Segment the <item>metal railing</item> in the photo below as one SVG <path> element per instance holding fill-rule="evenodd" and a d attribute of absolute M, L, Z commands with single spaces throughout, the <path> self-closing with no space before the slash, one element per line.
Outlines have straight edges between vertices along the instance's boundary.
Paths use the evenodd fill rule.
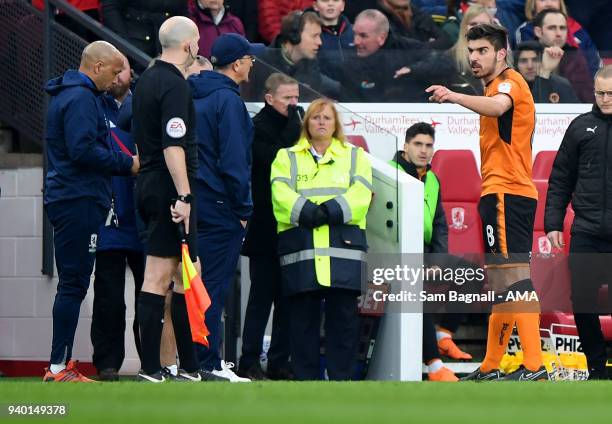
<path fill-rule="evenodd" d="M 29 7 L 34 21 L 42 25 L 42 36 L 39 62 L 43 65 L 40 74 L 39 83 L 34 85 L 37 89 L 39 94 L 39 108 L 30 111 L 30 120 L 40 123 L 36 127 L 36 132 L 30 134 L 34 140 L 40 141 L 43 147 L 43 179 L 47 172 L 46 147 L 44 140 L 44 132 L 47 106 L 49 100 L 42 90 L 42 84 L 54 76 L 62 73 L 69 68 L 78 68 L 82 51 L 87 42 L 70 31 L 55 22 L 55 16 L 59 12 L 70 18 L 78 25 L 91 32 L 100 38 L 111 43 L 127 56 L 133 65 L 143 68 L 150 62 L 151 58 L 122 37 L 118 35 L 87 15 L 63 0 L 45 0 L 45 9 L 42 14 L 28 5 L 24 6 L 25 1 L 17 1 L 23 7 Z M 54 272 L 53 229 L 45 214 L 43 222 L 42 273 L 52 278 Z M 23 31 L 32 31 L 31 27 L 27 28 Z M 8 118 L 7 123 L 13 124 Z M 20 46 L 16 45 L 17 52 Z"/>

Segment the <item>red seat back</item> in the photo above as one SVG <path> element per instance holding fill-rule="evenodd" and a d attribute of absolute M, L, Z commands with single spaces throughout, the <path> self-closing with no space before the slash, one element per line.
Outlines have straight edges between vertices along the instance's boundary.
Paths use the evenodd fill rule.
<path fill-rule="evenodd" d="M 543 179 L 548 180 L 551 172 L 554 161 L 556 157 L 557 151 L 540 151 L 536 156 L 533 164 L 532 171 L 532 179 Z"/>
<path fill-rule="evenodd" d="M 432 169 L 440 179 L 442 192 L 442 199 L 446 202 L 479 202 L 481 191 L 481 179 L 475 159 L 471 150 L 438 150 L 434 155 L 431 163 Z"/>
<path fill-rule="evenodd" d="M 481 190 L 481 178 L 479 174 L 475 159 L 471 150 L 440 150 L 435 153 L 432 162 L 432 168 L 440 180 L 441 188 L 441 194 L 449 228 L 449 253 L 462 256 L 473 262 L 481 263 L 484 250 L 482 235 L 482 226 L 478 211 L 478 206 Z"/>
<path fill-rule="evenodd" d="M 562 250 L 553 248 L 546 236 L 544 225 L 544 216 L 548 186 L 548 180 L 533 180 L 538 192 L 538 201 L 534 225 L 531 264 L 531 278 L 541 303 L 541 308 L 544 313 L 556 311 L 571 312 L 570 289 L 570 275 L 567 254 Z"/>

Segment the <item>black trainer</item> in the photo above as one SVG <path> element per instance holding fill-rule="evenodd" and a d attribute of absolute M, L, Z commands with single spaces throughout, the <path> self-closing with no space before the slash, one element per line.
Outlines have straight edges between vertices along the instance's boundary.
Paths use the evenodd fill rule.
<path fill-rule="evenodd" d="M 107 368 L 100 370 L 98 373 L 99 381 L 118 381 L 119 377 L 117 369 L 111 368 Z"/>
<path fill-rule="evenodd" d="M 275 380 L 288 381 L 295 380 L 295 377 L 291 370 L 287 368 L 271 368 L 269 367 L 266 374 L 269 380 Z"/>
<path fill-rule="evenodd" d="M 171 375 L 166 369 L 163 369 L 151 375 L 145 373 L 143 370 L 140 370 L 136 377 L 136 380 L 142 382 L 163 383 L 169 380 Z"/>
<path fill-rule="evenodd" d="M 244 378 L 248 378 L 253 381 L 257 381 L 268 380 L 268 378 L 261 368 L 260 364 L 255 364 L 247 369 L 238 368 L 236 372 L 237 375 Z"/>
<path fill-rule="evenodd" d="M 544 366 L 542 366 L 536 371 L 531 371 L 526 369 L 522 364 L 517 370 L 499 379 L 501 381 L 545 381 L 550 380 L 549 374 Z"/>
<path fill-rule="evenodd" d="M 479 367 L 476 370 L 464 377 L 459 379 L 462 381 L 473 381 L 477 382 L 488 381 L 493 381 L 501 379 L 505 376 L 502 371 L 498 369 L 494 369 L 488 372 L 482 372 Z"/>

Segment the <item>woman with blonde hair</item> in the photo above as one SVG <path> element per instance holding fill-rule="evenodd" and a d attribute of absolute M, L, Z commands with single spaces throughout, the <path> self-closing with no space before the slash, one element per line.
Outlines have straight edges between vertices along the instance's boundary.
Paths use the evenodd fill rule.
<path fill-rule="evenodd" d="M 548 9 L 556 9 L 561 11 L 567 18 L 568 33 L 567 36 L 567 44 L 572 47 L 580 49 L 586 57 L 589 68 L 593 77 L 601 65 L 601 59 L 596 46 L 587 31 L 575 20 L 570 16 L 564 0 L 525 0 L 525 14 L 527 21 L 521 24 L 517 29 L 515 35 L 515 46 L 522 42 L 535 39 L 533 20 L 536 15 L 543 10 Z"/>
<path fill-rule="evenodd" d="M 372 195 L 371 166 L 363 150 L 345 142 L 341 120 L 333 101 L 326 99 L 318 99 L 312 102 L 305 115 L 300 138 L 294 146 L 279 151 L 271 167 L 272 202 L 278 230 L 278 251 L 281 267 L 283 291 L 288 298 L 290 314 L 290 353 L 293 372 L 297 380 L 316 380 L 321 377 L 319 367 L 321 303 L 324 300 L 325 322 L 325 352 L 327 373 L 330 380 L 350 380 L 354 375 L 358 346 L 359 322 L 356 297 L 360 294 L 367 247 L 365 232 L 366 218 Z"/>

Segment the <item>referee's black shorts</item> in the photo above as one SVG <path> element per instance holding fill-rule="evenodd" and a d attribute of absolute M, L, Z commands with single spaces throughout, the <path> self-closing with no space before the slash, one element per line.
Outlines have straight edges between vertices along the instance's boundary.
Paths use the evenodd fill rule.
<path fill-rule="evenodd" d="M 169 172 L 159 171 L 138 174 L 136 185 L 136 199 L 138 212 L 145 225 L 145 250 L 147 255 L 162 257 L 181 257 L 181 242 L 178 230 L 178 225 L 172 221 L 170 207 L 178 195 Z M 187 240 L 192 261 L 197 260 L 198 253 L 197 248 L 197 203 L 194 198 L 191 203 L 189 230 Z M 193 186 L 190 180 L 190 186 Z"/>
<path fill-rule="evenodd" d="M 489 267 L 499 267 L 517 265 L 529 265 L 532 246 L 534 222 L 537 204 L 537 200 L 524 196 L 501 193 L 494 193 L 481 197 L 478 208 L 482 223 L 482 229 L 485 251 L 485 264 Z"/>

